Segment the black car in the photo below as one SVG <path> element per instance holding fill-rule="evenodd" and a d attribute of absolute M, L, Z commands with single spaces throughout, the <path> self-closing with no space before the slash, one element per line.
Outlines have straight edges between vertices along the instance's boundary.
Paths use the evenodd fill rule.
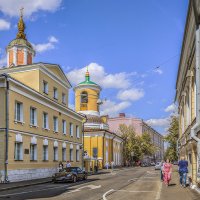
<path fill-rule="evenodd" d="M 54 183 L 59 182 L 66 182 L 70 181 L 75 183 L 76 181 L 81 180 L 86 180 L 87 178 L 87 173 L 79 168 L 80 167 L 68 167 L 70 168 L 65 168 L 61 170 L 59 171 L 61 172 L 56 173 L 52 176 L 52 180 Z"/>

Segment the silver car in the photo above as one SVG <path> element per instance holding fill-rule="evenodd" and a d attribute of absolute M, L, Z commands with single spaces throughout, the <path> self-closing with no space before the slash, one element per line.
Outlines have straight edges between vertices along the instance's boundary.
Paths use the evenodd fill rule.
<path fill-rule="evenodd" d="M 155 166 L 155 170 L 161 170 L 161 166 L 163 164 L 161 162 L 157 162 Z"/>

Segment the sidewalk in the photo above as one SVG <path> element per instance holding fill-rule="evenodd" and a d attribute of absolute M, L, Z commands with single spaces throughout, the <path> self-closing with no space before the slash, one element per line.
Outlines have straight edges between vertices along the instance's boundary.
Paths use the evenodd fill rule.
<path fill-rule="evenodd" d="M 28 186 L 43 184 L 52 182 L 52 178 L 50 177 L 48 178 L 36 179 L 24 181 L 17 182 L 5 183 L 0 183 L 0 192 L 2 191 L 9 190 L 13 189 L 20 188 Z M 95 175 L 110 173 L 112 171 L 108 170 L 102 169 L 104 170 L 99 170 L 98 173 L 93 173 L 95 172 L 88 173 L 88 176 Z"/>
<path fill-rule="evenodd" d="M 189 186 L 186 188 L 181 187 L 179 183 L 179 176 L 178 172 L 173 172 L 172 177 L 172 179 L 170 183 L 170 186 L 166 187 L 164 183 L 162 183 L 162 188 L 161 193 L 160 200 L 194 200 L 200 199 L 200 194 L 196 192 L 197 191 L 191 189 Z"/>

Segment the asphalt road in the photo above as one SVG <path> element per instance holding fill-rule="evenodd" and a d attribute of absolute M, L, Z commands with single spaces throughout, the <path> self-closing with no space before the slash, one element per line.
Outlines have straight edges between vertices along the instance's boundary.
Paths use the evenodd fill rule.
<path fill-rule="evenodd" d="M 134 199 L 139 200 L 159 200 L 161 194 L 162 188 L 162 184 L 160 180 L 160 171 L 156 171 L 151 167 L 139 168 L 127 168 L 120 170 L 116 170 L 112 172 L 104 174 L 98 175 L 89 176 L 87 181 L 80 181 L 77 183 L 56 183 L 58 184 L 49 183 L 33 186 L 5 191 L 0 193 L 0 199 L 19 200 L 31 199 L 54 200 L 91 200 L 130 200 Z"/>

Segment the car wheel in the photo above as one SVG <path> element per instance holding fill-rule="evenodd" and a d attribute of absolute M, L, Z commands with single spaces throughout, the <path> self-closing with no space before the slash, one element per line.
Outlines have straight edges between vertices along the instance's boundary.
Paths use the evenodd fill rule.
<path fill-rule="evenodd" d="M 77 177 L 75 176 L 74 175 L 72 179 L 74 184 L 75 183 L 77 182 Z"/>

